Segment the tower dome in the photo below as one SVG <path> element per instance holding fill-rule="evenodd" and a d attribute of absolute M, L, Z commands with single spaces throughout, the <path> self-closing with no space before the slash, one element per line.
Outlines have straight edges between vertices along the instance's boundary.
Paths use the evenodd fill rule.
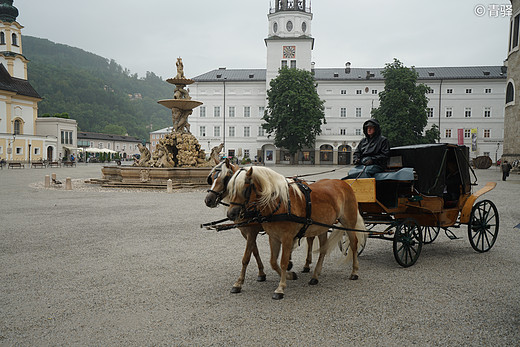
<path fill-rule="evenodd" d="M 17 8 L 13 6 L 13 0 L 0 0 L 0 20 L 10 22 L 16 21 L 16 19 L 19 13 Z"/>

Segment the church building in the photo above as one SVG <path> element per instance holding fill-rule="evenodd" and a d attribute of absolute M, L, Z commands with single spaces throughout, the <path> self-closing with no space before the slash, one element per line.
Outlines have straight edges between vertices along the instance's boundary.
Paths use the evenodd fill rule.
<path fill-rule="evenodd" d="M 13 6 L 13 0 L 0 0 L 0 158 L 8 161 L 27 162 L 43 160 L 53 161 L 59 157 L 59 138 L 61 124 L 65 121 L 72 143 L 72 132 L 76 131 L 76 120 L 53 120 L 55 126 L 48 130 L 43 126 L 38 127 L 37 113 L 38 109 L 38 102 L 43 100 L 29 82 L 27 69 L 28 59 L 23 55 L 22 46 L 22 36 L 21 31 L 23 27 L 16 20 L 18 13 L 17 8 Z"/>
<path fill-rule="evenodd" d="M 190 88 L 190 96 L 204 103 L 190 117 L 191 130 L 207 153 L 223 141 L 226 155 L 240 158 L 260 159 L 267 164 L 289 163 L 289 153 L 283 148 L 275 148 L 273 139 L 268 137 L 261 125 L 267 103 L 266 96 L 270 81 L 276 77 L 280 68 L 285 67 L 303 69 L 312 72 L 318 85 L 318 93 L 325 102 L 325 116 L 327 124 L 322 125 L 322 132 L 312 148 L 305 148 L 298 155 L 299 164 L 351 164 L 353 151 L 363 136 L 362 125 L 371 116 L 371 110 L 379 105 L 378 93 L 384 90 L 383 67 L 367 68 L 357 67 L 355 63 L 345 62 L 344 66 L 333 68 L 318 68 L 319 62 L 313 62 L 314 39 L 312 35 L 312 13 L 310 0 L 275 0 L 267 15 L 268 33 L 265 43 L 267 53 L 266 68 L 238 69 L 219 68 L 192 78 L 196 81 Z M 502 156 L 504 129 L 504 105 L 507 74 L 504 66 L 463 66 L 459 67 L 415 67 L 419 75 L 418 83 L 423 83 L 430 87 L 427 130 L 434 124 L 440 128 L 441 142 L 465 144 L 470 147 L 472 157 L 487 155 L 496 160 Z"/>

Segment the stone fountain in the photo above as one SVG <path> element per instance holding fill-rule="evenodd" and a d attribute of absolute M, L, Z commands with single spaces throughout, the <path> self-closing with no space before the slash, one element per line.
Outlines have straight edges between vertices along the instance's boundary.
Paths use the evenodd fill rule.
<path fill-rule="evenodd" d="M 144 145 L 138 145 L 142 156 L 131 166 L 105 166 L 102 170 L 105 182 L 100 182 L 107 187 L 142 187 L 157 188 L 166 187 L 168 179 L 172 180 L 174 187 L 184 187 L 206 185 L 206 179 L 212 166 L 219 162 L 218 156 L 223 147 L 222 144 L 213 148 L 209 160 L 206 160 L 206 155 L 195 136 L 191 134 L 188 119 L 195 108 L 204 103 L 192 100 L 186 87 L 195 81 L 184 77 L 184 69 L 182 59 L 178 58 L 176 63 L 177 75 L 173 78 L 167 79 L 167 82 L 176 86 L 172 99 L 159 100 L 158 103 L 171 110 L 173 124 L 172 131 L 159 141 L 154 152 L 150 153 Z"/>

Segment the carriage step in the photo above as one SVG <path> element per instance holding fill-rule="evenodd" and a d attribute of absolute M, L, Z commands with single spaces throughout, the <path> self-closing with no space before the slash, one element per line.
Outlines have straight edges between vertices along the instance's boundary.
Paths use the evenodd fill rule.
<path fill-rule="evenodd" d="M 446 228 L 444 230 L 447 237 L 451 240 L 452 240 L 461 239 L 455 235 L 452 231 Z"/>

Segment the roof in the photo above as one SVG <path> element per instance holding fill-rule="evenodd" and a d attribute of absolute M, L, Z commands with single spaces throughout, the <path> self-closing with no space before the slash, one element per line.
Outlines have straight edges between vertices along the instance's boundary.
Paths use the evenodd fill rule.
<path fill-rule="evenodd" d="M 476 79 L 506 79 L 507 75 L 505 66 L 465 66 L 463 67 L 414 67 L 419 75 L 419 80 L 437 80 Z M 370 80 L 385 80 L 381 73 L 385 68 L 350 68 L 347 74 L 345 67 L 338 68 L 317 68 L 313 70 L 316 80 L 324 81 Z M 230 81 L 266 81 L 266 69 L 229 69 L 221 68 L 213 70 L 193 78 L 197 82 L 222 82 L 223 80 Z"/>
<path fill-rule="evenodd" d="M 136 142 L 141 143 L 141 140 L 135 137 L 129 136 L 118 135 L 87 132 L 82 132 L 78 131 L 77 134 L 77 138 L 80 139 L 90 139 L 101 140 L 129 142 Z"/>
<path fill-rule="evenodd" d="M 2 90 L 17 93 L 15 94 L 36 98 L 41 99 L 40 95 L 36 91 L 27 80 L 16 78 L 11 76 L 2 63 L 0 63 L 0 90 Z"/>

